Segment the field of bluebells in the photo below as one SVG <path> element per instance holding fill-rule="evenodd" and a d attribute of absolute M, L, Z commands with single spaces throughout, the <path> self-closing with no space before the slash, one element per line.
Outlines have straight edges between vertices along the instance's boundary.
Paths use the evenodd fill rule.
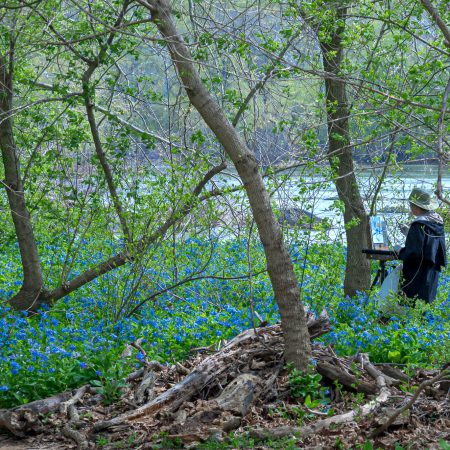
<path fill-rule="evenodd" d="M 32 316 L 11 310 L 5 302 L 0 303 L 0 407 L 9 407 L 45 397 L 90 382 L 112 392 L 127 374 L 142 365 L 143 354 L 134 349 L 130 356 L 123 353 L 128 344 L 141 337 L 142 346 L 149 358 L 168 363 L 188 357 L 192 348 L 207 346 L 232 337 L 251 325 L 250 299 L 260 318 L 272 324 L 279 318 L 267 275 L 263 273 L 253 276 L 251 282 L 246 278 L 236 278 L 247 273 L 248 250 L 247 241 L 205 242 L 192 239 L 175 249 L 166 243 L 160 245 L 145 264 L 145 269 L 138 273 L 132 268 L 124 268 L 108 274 L 37 314 Z M 301 245 L 290 247 L 302 289 L 302 299 L 317 313 L 326 307 L 333 324 L 333 330 L 321 340 L 333 345 L 339 354 L 353 354 L 358 351 L 368 352 L 372 360 L 411 365 L 436 366 L 450 359 L 450 326 L 449 275 L 443 274 L 437 299 L 432 307 L 420 305 L 402 317 L 393 317 L 386 324 L 381 321 L 374 294 L 360 295 L 355 299 L 342 298 L 344 249 L 336 245 L 311 245 L 306 252 Z M 0 299 L 7 299 L 20 284 L 21 275 L 17 260 L 17 246 L 8 243 L 0 257 Z M 115 251 L 114 245 L 100 244 L 95 253 L 89 246 L 89 258 L 80 251 L 71 272 L 73 276 Z M 48 286 L 59 281 L 52 278 L 63 261 L 59 256 L 61 249 L 55 244 L 41 248 Z M 153 293 L 189 276 L 196 278 L 151 299 L 135 311 L 136 307 Z M 261 247 L 253 246 L 251 252 L 254 273 L 262 269 L 264 262 Z M 207 273 L 217 278 L 203 278 Z"/>

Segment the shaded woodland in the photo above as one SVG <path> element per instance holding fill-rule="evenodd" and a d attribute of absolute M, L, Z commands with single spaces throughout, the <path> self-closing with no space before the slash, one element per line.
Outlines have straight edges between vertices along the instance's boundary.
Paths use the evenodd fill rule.
<path fill-rule="evenodd" d="M 230 448 L 253 445 L 318 446 L 315 436 L 327 429 L 326 448 L 394 448 L 399 445 L 447 447 L 450 410 L 448 406 L 449 318 L 448 273 L 442 273 L 438 299 L 431 305 L 419 304 L 401 317 L 383 317 L 371 282 L 377 267 L 361 251 L 371 246 L 370 218 L 389 206 L 393 229 L 406 218 L 404 206 L 409 184 L 424 186 L 435 194 L 447 225 L 448 170 L 450 11 L 446 1 L 255 1 L 83 0 L 6 0 L 0 6 L 0 147 L 2 154 L 0 313 L 0 429 L 22 438 L 50 429 L 51 445 L 66 445 L 113 448 L 117 440 L 127 448 L 170 448 L 177 445 L 197 448 Z M 433 171 L 433 180 L 410 176 L 411 166 Z M 350 423 L 352 438 L 332 430 Z M 414 443 L 413 427 L 423 430 L 424 440 Z M 317 205 L 330 195 L 326 215 Z"/>

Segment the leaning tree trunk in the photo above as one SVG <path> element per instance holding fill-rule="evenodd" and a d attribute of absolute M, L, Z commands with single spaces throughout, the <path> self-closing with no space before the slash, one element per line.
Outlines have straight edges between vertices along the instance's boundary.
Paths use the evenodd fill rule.
<path fill-rule="evenodd" d="M 19 292 L 12 297 L 9 302 L 13 308 L 23 310 L 36 310 L 41 303 L 42 299 L 45 295 L 43 291 L 43 281 L 40 260 L 29 213 L 26 205 L 23 186 L 20 174 L 20 166 L 13 131 L 11 114 L 13 93 L 13 48 L 11 48 L 9 60 L 0 56 L 0 145 L 5 174 L 4 186 L 6 190 L 10 209 L 19 246 L 23 271 L 23 282 Z"/>
<path fill-rule="evenodd" d="M 151 17 L 166 42 L 172 58 L 189 99 L 213 132 L 234 164 L 245 188 L 264 249 L 267 261 L 267 268 L 280 312 L 285 342 L 285 357 L 300 369 L 306 369 L 310 355 L 310 344 L 304 309 L 300 301 L 300 292 L 290 256 L 284 244 L 281 231 L 272 209 L 269 196 L 260 173 L 258 164 L 253 154 L 242 140 L 217 103 L 202 82 L 197 71 L 192 62 L 192 58 L 188 49 L 175 26 L 168 0 L 151 0 L 145 3 L 151 13 Z"/>
<path fill-rule="evenodd" d="M 330 164 L 335 173 L 336 179 L 335 183 L 338 195 L 344 206 L 344 220 L 347 242 L 347 255 L 344 286 L 344 294 L 351 296 L 355 295 L 357 291 L 363 291 L 370 288 L 370 263 L 361 250 L 368 247 L 369 229 L 369 219 L 364 207 L 354 171 L 354 165 L 349 133 L 349 109 L 345 81 L 341 76 L 341 65 L 343 49 L 341 36 L 345 27 L 344 16 L 347 9 L 340 7 L 336 9 L 336 17 L 335 26 L 326 39 L 320 42 L 325 73 L 327 119 L 329 144 L 328 151 L 328 156 Z"/>

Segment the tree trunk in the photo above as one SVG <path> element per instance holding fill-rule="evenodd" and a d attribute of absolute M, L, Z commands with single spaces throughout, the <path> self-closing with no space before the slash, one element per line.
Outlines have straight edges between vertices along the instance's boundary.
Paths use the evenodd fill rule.
<path fill-rule="evenodd" d="M 363 291 L 370 288 L 370 262 L 361 251 L 369 246 L 369 219 L 364 207 L 354 171 L 354 165 L 349 130 L 349 109 L 345 82 L 341 77 L 341 65 L 343 49 L 341 36 L 345 28 L 344 16 L 347 9 L 340 7 L 336 9 L 336 24 L 329 34 L 325 33 L 327 39 L 320 41 L 324 69 L 326 73 L 325 78 L 327 118 L 329 143 L 328 156 L 330 164 L 335 173 L 336 179 L 335 183 L 338 195 L 344 206 L 344 220 L 347 242 L 347 255 L 344 286 L 344 293 L 349 296 L 355 295 L 357 291 Z"/>
<path fill-rule="evenodd" d="M 10 209 L 20 251 L 23 273 L 23 282 L 19 292 L 12 297 L 9 302 L 13 308 L 23 310 L 37 310 L 45 296 L 40 260 L 29 213 L 26 205 L 23 186 L 20 173 L 20 167 L 13 131 L 11 114 L 13 94 L 13 46 L 11 45 L 9 61 L 0 55 L 0 145 L 5 174 L 4 186 L 6 190 Z"/>
<path fill-rule="evenodd" d="M 172 58 L 189 99 L 213 132 L 234 164 L 245 188 L 264 249 L 266 257 L 269 276 L 273 287 L 275 298 L 279 307 L 286 346 L 286 359 L 293 362 L 298 369 L 306 369 L 310 355 L 310 345 L 304 309 L 300 301 L 300 293 L 292 262 L 283 240 L 282 233 L 271 207 L 270 198 L 266 189 L 256 160 L 253 154 L 239 136 L 212 95 L 208 92 L 192 62 L 192 58 L 188 49 L 178 32 L 173 21 L 171 11 L 167 0 L 152 0 L 147 3 L 152 19 L 166 42 Z"/>

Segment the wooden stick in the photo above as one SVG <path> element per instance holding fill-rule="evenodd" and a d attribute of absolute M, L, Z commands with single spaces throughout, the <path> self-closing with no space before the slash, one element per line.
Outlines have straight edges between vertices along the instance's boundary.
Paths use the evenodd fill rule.
<path fill-rule="evenodd" d="M 286 426 L 269 429 L 252 429 L 249 433 L 250 436 L 258 439 L 277 438 L 288 436 L 297 436 L 306 437 L 320 432 L 325 429 L 329 428 L 330 426 L 352 422 L 358 418 L 366 416 L 376 409 L 378 406 L 387 401 L 391 394 L 385 383 L 384 377 L 380 376 L 377 380 L 378 385 L 380 388 L 380 393 L 376 398 L 357 409 L 350 411 L 346 413 L 330 417 L 316 422 L 310 425 L 301 427 L 290 427 Z"/>
<path fill-rule="evenodd" d="M 421 393 L 426 387 L 431 385 L 440 380 L 446 376 L 450 374 L 450 370 L 446 369 L 431 379 L 421 383 L 411 399 L 403 406 L 397 409 L 389 418 L 389 419 L 376 429 L 369 435 L 369 438 L 374 438 L 388 429 L 390 425 L 394 422 L 397 417 L 412 406 L 415 402 Z"/>

